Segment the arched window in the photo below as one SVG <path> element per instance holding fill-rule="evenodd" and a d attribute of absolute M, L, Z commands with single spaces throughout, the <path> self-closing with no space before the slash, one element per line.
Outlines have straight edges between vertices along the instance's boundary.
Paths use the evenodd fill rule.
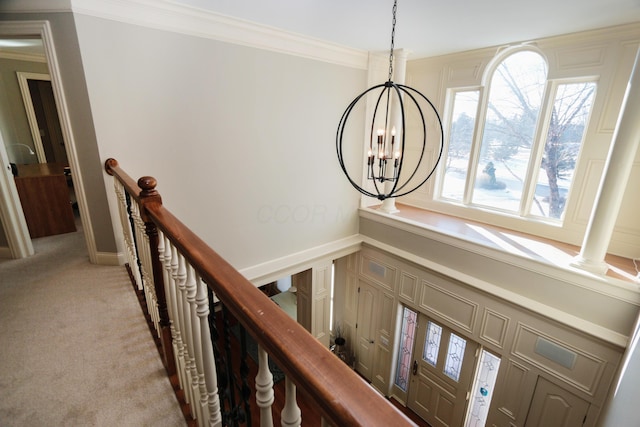
<path fill-rule="evenodd" d="M 505 57 L 493 68 L 485 88 L 453 89 L 449 93 L 453 105 L 450 111 L 447 147 L 442 171 L 439 199 L 482 209 L 528 217 L 534 217 L 556 222 L 562 219 L 576 164 L 595 94 L 596 82 L 587 80 L 549 80 L 546 60 L 534 50 L 520 50 Z"/>

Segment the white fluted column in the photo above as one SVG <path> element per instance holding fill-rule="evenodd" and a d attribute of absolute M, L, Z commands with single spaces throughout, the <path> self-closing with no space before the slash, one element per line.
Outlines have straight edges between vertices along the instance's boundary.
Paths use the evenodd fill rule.
<path fill-rule="evenodd" d="M 584 238 L 580 254 L 572 261 L 573 266 L 595 273 L 602 274 L 606 273 L 608 266 L 604 260 L 612 235 L 632 167 L 640 142 L 640 51 L 639 49 L 627 88 L 614 134 L 611 146 L 604 170 L 602 179 Z"/>

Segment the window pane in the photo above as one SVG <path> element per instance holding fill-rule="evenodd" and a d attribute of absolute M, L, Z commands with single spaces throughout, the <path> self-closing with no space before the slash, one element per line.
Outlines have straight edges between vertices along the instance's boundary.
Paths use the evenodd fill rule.
<path fill-rule="evenodd" d="M 417 318 L 417 313 L 404 306 L 403 314 L 402 327 L 400 340 L 400 344 L 395 383 L 399 388 L 406 392 L 408 386 L 413 347 L 415 335 L 415 330 Z"/>
<path fill-rule="evenodd" d="M 425 344 L 423 352 L 423 360 L 435 367 L 437 363 L 438 355 L 442 333 L 442 327 L 436 324 L 429 321 L 426 336 Z"/>
<path fill-rule="evenodd" d="M 577 159 L 583 139 L 591 109 L 596 87 L 594 82 L 559 84 L 555 97 L 547 134 L 533 202 L 530 213 L 534 215 L 558 219 L 562 218 L 564 211 L 567 195 L 572 182 Z"/>
<path fill-rule="evenodd" d="M 476 119 L 476 115 L 479 98 L 479 91 L 465 91 L 455 93 L 449 131 L 448 148 L 446 155 L 446 165 L 441 194 L 443 198 L 459 201 L 463 200 L 465 184 L 466 180 Z"/>
<path fill-rule="evenodd" d="M 478 371 L 476 375 L 470 407 L 465 427 L 478 427 L 485 426 L 492 396 L 495 385 L 500 362 L 500 358 L 482 349 L 479 364 Z"/>
<path fill-rule="evenodd" d="M 529 51 L 514 53 L 506 59 L 496 68 L 491 81 L 484 132 L 481 145 L 473 198 L 473 203 L 513 212 L 519 212 L 523 184 L 526 174 L 546 80 L 546 63 L 539 54 Z"/>
<path fill-rule="evenodd" d="M 452 333 L 451 332 L 446 360 L 445 362 L 444 373 L 455 381 L 459 380 L 466 344 L 466 340 Z"/>

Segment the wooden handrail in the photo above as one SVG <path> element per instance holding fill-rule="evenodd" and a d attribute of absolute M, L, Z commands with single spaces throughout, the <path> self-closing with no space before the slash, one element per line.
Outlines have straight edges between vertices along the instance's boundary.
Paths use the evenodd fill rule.
<path fill-rule="evenodd" d="M 357 374 L 282 310 L 161 204 L 158 197 L 157 201 L 143 205 L 147 215 L 182 254 L 233 315 L 264 349 L 293 382 L 309 396 L 319 408 L 325 419 L 338 426 L 407 426 L 415 424 L 378 393 Z M 135 182 L 122 170 L 114 159 L 108 159 L 104 166 L 109 174 L 115 176 L 132 195 L 139 198 L 141 192 Z"/>

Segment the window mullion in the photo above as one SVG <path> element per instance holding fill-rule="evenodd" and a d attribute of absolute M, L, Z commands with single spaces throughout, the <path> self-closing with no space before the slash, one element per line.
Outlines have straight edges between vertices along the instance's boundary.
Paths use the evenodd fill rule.
<path fill-rule="evenodd" d="M 476 178 L 482 140 L 482 137 L 484 130 L 489 92 L 485 86 L 479 87 L 479 97 L 478 108 L 476 116 L 477 118 L 474 126 L 473 141 L 471 149 L 466 180 L 463 200 L 463 204 L 467 205 L 471 204 Z"/>
<path fill-rule="evenodd" d="M 527 216 L 531 212 L 531 208 L 536 190 L 540 165 L 541 163 L 551 116 L 553 101 L 557 87 L 557 83 L 547 81 L 541 105 L 541 109 L 538 122 L 532 143 L 531 152 L 523 185 L 523 194 L 520 203 L 520 216 Z"/>

